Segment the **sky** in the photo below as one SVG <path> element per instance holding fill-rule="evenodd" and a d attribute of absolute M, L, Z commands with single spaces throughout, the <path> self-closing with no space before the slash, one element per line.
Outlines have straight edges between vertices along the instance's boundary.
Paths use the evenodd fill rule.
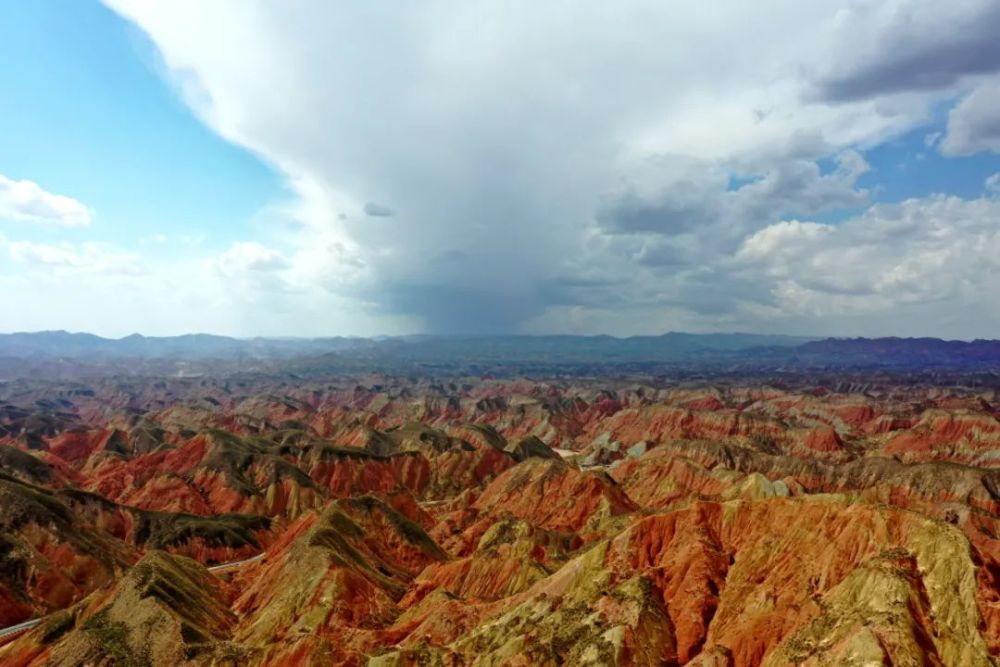
<path fill-rule="evenodd" d="M 0 287 L 5 295 L 0 331 L 63 329 L 113 336 L 206 332 L 239 336 L 295 336 L 490 333 L 658 334 L 667 331 L 733 331 L 841 336 L 926 335 L 967 339 L 1000 337 L 1000 27 L 1000 4 L 993 0 L 771 0 L 507 2 L 471 0 L 369 3 L 316 0 L 177 0 L 7 1 L 0 35 Z"/>

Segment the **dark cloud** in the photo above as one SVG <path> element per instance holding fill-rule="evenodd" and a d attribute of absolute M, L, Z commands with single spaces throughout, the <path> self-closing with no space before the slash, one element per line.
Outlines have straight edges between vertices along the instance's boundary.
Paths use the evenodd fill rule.
<path fill-rule="evenodd" d="M 858 208 L 868 203 L 868 191 L 856 187 L 857 179 L 868 170 L 868 164 L 858 152 L 849 150 L 837 155 L 834 160 L 836 167 L 825 172 L 817 161 L 797 158 L 804 142 L 792 142 L 787 145 L 791 155 L 775 154 L 751 167 L 743 166 L 744 175 L 734 189 L 727 180 L 718 178 L 719 168 L 708 165 L 686 167 L 689 178 L 671 182 L 654 195 L 640 196 L 635 189 L 606 199 L 596 215 L 598 227 L 608 235 L 638 235 L 671 237 L 691 233 L 706 237 L 716 244 L 723 242 L 724 229 L 754 229 L 787 216 L 811 216 L 833 210 Z M 639 262 L 649 265 L 666 265 L 676 263 L 669 245 L 646 244 L 638 258 Z M 822 145 L 822 138 L 807 141 L 810 146 Z"/>
<path fill-rule="evenodd" d="M 714 218 L 711 203 L 686 193 L 686 184 L 681 184 L 652 201 L 647 201 L 632 193 L 622 195 L 605 204 L 597 213 L 597 220 L 602 229 L 610 233 L 642 233 L 675 234 L 686 232 L 698 226 L 711 223 Z"/>
<path fill-rule="evenodd" d="M 949 113 L 947 132 L 940 144 L 940 150 L 946 155 L 968 155 L 985 151 L 1000 153 L 1000 78 L 983 84 L 964 99 Z"/>
<path fill-rule="evenodd" d="M 689 254 L 681 248 L 672 244 L 654 241 L 650 241 L 645 244 L 636 256 L 636 261 L 641 265 L 655 267 L 681 267 L 689 261 Z"/>
<path fill-rule="evenodd" d="M 815 161 L 791 160 L 779 162 L 762 178 L 746 185 L 733 193 L 737 214 L 751 220 L 771 221 L 787 216 L 810 216 L 833 210 L 860 207 L 868 202 L 868 191 L 856 188 L 856 180 L 867 171 L 868 165 L 858 153 L 851 151 L 838 156 L 838 168 L 826 174 Z"/>
<path fill-rule="evenodd" d="M 509 289 L 503 284 L 479 287 L 475 286 L 428 284 L 400 284 L 380 287 L 378 294 L 378 307 L 393 315 L 399 314 L 415 316 L 421 319 L 427 333 L 442 334 L 469 334 L 514 333 L 517 324 L 544 312 L 545 305 L 536 292 Z"/>
<path fill-rule="evenodd" d="M 773 303 L 773 296 L 762 282 L 745 280 L 737 274 L 725 270 L 705 269 L 685 276 L 680 280 L 672 297 L 664 300 L 669 304 L 683 307 L 700 315 L 714 316 L 731 314 L 750 303 L 767 304 Z"/>
<path fill-rule="evenodd" d="M 843 60 L 838 68 L 820 77 L 813 92 L 819 99 L 836 102 L 848 102 L 894 93 L 943 89 L 954 84 L 965 76 L 1000 71 L 1000 2 L 985 0 L 979 2 L 947 3 L 925 1 L 906 3 L 871 3 L 852 10 L 851 19 L 843 22 L 841 26 Z"/>
<path fill-rule="evenodd" d="M 947 86 L 966 75 L 997 68 L 997 0 L 919 0 L 749 3 L 744 0 L 715 0 L 712 6 L 665 2 L 575 3 L 571 23 L 561 3 L 502 5 L 486 0 L 386 5 L 300 0 L 294 13 L 264 2 L 248 13 L 240 0 L 219 0 L 205 13 L 197 0 L 166 4 L 110 0 L 147 30 L 180 80 L 205 88 L 199 113 L 220 135 L 261 155 L 287 174 L 300 224 L 288 242 L 289 280 L 335 332 L 362 313 L 373 321 L 443 333 L 511 331 L 548 326 L 554 311 L 600 330 L 654 327 L 686 309 L 695 327 L 735 322 L 775 328 L 792 316 L 814 321 L 863 313 L 887 323 L 911 294 L 944 294 L 960 268 L 967 288 L 991 296 L 982 274 L 953 257 L 998 256 L 980 231 L 963 227 L 951 243 L 924 250 L 949 232 L 934 226 L 948 214 L 933 202 L 934 217 L 920 218 L 911 209 L 849 227 L 850 235 L 810 221 L 830 210 L 866 208 L 869 196 L 857 183 L 867 167 L 856 146 L 875 146 L 924 124 L 940 95 L 927 94 L 860 104 L 829 104 L 889 92 Z M 374 224 L 367 216 L 387 216 L 395 209 L 405 212 L 395 224 Z M 917 289 L 934 272 L 935 290 Z M 963 210 L 961 215 L 993 216 L 991 211 Z M 823 251 L 830 239 L 842 239 L 834 252 Z M 818 81 L 818 101 L 804 89 Z M 945 254 L 947 270 L 932 271 Z"/>
<path fill-rule="evenodd" d="M 369 201 L 364 206 L 364 211 L 367 216 L 372 217 L 391 217 L 396 214 L 395 210 L 390 207 Z"/>
<path fill-rule="evenodd" d="M 626 278 L 620 275 L 611 275 L 598 272 L 589 274 L 581 272 L 553 276 L 539 284 L 538 295 L 547 308 L 555 306 L 566 306 L 575 307 L 580 306 L 600 308 L 621 304 L 627 301 L 621 294 L 630 292 L 631 286 Z"/>

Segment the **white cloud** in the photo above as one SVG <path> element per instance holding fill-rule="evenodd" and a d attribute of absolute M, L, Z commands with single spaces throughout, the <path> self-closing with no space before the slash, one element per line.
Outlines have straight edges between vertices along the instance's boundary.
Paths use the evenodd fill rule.
<path fill-rule="evenodd" d="M 74 274 L 87 273 L 111 275 L 116 274 L 138 275 L 144 273 L 143 261 L 139 255 L 88 242 L 77 245 L 68 243 L 54 244 L 47 244 L 24 241 L 9 241 L 3 238 L 0 242 L 0 247 L 5 247 L 9 256 L 13 261 L 60 274 Z"/>
<path fill-rule="evenodd" d="M 816 71 L 816 93 L 822 98 L 834 101 L 848 101 L 916 91 L 938 91 L 950 89 L 967 77 L 1000 70 L 1000 49 L 996 37 L 1000 29 L 1000 6 L 993 0 L 960 0 L 944 3 L 933 0 L 863 0 L 841 4 L 833 21 L 826 25 L 818 50 L 823 57 Z"/>
<path fill-rule="evenodd" d="M 256 242 L 241 241 L 233 244 L 217 258 L 217 269 L 224 275 L 231 275 L 238 272 L 271 272 L 281 270 L 289 267 L 289 262 L 280 252 Z"/>
<path fill-rule="evenodd" d="M 990 304 L 1000 302 L 1000 202 L 982 199 L 968 202 L 954 197 L 937 196 L 906 201 L 899 205 L 877 205 L 861 216 L 838 225 L 781 221 L 750 236 L 737 254 L 733 272 L 742 279 L 757 281 L 771 295 L 776 312 L 834 318 L 846 314 L 866 313 L 884 321 L 910 313 L 924 313 L 926 330 L 933 330 L 975 311 L 976 317 L 963 325 L 983 335 L 1000 321 L 1000 316 Z"/>
<path fill-rule="evenodd" d="M 218 254 L 159 253 L 152 259 L 120 248 L 91 243 L 75 244 L 64 243 L 48 244 L 10 240 L 0 235 L 0 290 L 4 295 L 6 310 L 17 315 L 6 326 L 23 330 L 65 329 L 90 331 L 107 336 L 123 336 L 137 331 L 152 335 L 171 335 L 204 331 L 237 336 L 284 335 L 322 336 L 335 332 L 356 336 L 378 330 L 394 333 L 413 331 L 413 322 L 376 317 L 351 301 L 338 298 L 314 286 L 298 285 L 289 290 L 291 272 L 277 251 L 255 243 L 237 243 Z"/>
<path fill-rule="evenodd" d="M 5 220 L 72 227 L 90 226 L 93 217 L 92 212 L 82 203 L 70 197 L 48 192 L 31 180 L 14 180 L 0 174 L 0 220 Z"/>
<path fill-rule="evenodd" d="M 984 151 L 1000 153 L 1000 76 L 980 84 L 949 113 L 947 132 L 940 145 L 943 154 L 952 156 L 973 154 Z"/>
<path fill-rule="evenodd" d="M 796 221 L 781 221 L 757 232 L 746 239 L 735 257 L 739 259 L 754 260 L 765 260 L 774 268 L 776 264 L 775 260 L 780 255 L 796 254 L 804 247 L 812 246 L 817 241 L 822 242 L 825 237 L 836 229 L 830 225 Z"/>
<path fill-rule="evenodd" d="M 241 294 L 286 307 L 294 300 L 367 317 L 376 334 L 402 322 L 436 331 L 557 330 L 648 332 L 670 328 L 739 328 L 856 326 L 861 334 L 894 322 L 921 297 L 934 302 L 925 312 L 952 313 L 944 294 L 967 306 L 991 292 L 968 267 L 955 264 L 956 247 L 976 254 L 990 244 L 986 203 L 926 199 L 892 211 L 879 206 L 840 226 L 809 221 L 833 210 L 864 211 L 870 195 L 858 182 L 868 168 L 862 151 L 926 123 L 935 104 L 971 88 L 1000 64 L 992 40 L 996 3 L 974 0 L 946 4 L 922 0 L 751 3 L 729 0 L 697 5 L 648 1 L 511 4 L 480 1 L 382 4 L 301 1 L 291 8 L 281 2 L 108 0 L 110 5 L 144 29 L 159 47 L 185 100 L 215 132 L 265 158 L 284 174 L 297 200 L 284 211 L 297 225 L 279 238 L 282 252 L 252 242 L 237 244 L 206 263 L 215 279 L 238 284 Z M 959 221 L 944 229 L 915 211 L 975 216 L 979 227 Z M 950 323 L 931 316 L 904 324 L 915 332 Z M 915 277 L 925 263 L 934 278 L 923 283 Z M 957 141 L 957 122 L 938 146 Z"/>
<path fill-rule="evenodd" d="M 984 187 L 987 193 L 996 194 L 1000 194 L 1000 171 L 990 176 L 985 180 Z"/>

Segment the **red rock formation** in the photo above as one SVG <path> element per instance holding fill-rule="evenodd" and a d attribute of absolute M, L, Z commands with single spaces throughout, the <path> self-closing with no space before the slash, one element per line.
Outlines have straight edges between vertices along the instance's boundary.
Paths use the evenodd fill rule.
<path fill-rule="evenodd" d="M 612 479 L 602 472 L 583 471 L 560 460 L 529 459 L 506 472 L 485 488 L 472 507 L 482 513 L 495 513 L 500 511 L 514 515 L 532 525 L 552 530 L 574 532 L 597 529 L 594 519 L 611 517 L 632 511 L 637 508 Z"/>
<path fill-rule="evenodd" d="M 44 623 L 0 649 L 0 665 L 112 661 L 123 645 L 201 664 L 541 665 L 574 664 L 741 666 L 865 664 L 988 665 L 1000 655 L 1000 428 L 997 393 L 851 380 L 798 389 L 725 383 L 679 387 L 610 381 L 404 380 L 375 376 L 363 380 L 283 383 L 262 379 L 100 383 L 53 406 L 40 390 L 19 389 L 19 406 L 0 405 L 0 627 L 43 613 Z M 209 575 L 201 566 L 246 559 L 263 552 L 265 557 Z M 137 619 L 157 619 L 148 644 Z M 146 566 L 128 570 L 145 553 Z"/>

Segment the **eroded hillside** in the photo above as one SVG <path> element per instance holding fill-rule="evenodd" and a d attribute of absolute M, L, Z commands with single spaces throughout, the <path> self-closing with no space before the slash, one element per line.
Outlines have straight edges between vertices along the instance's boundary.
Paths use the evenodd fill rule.
<path fill-rule="evenodd" d="M 758 665 L 993 665 L 1000 654 L 1000 402 L 997 391 L 876 381 L 783 385 L 768 382 L 528 381 L 469 379 L 430 382 L 377 377 L 323 382 L 248 378 L 227 379 L 102 379 L 76 385 L 21 381 L 0 385 L 0 627 L 40 618 L 38 625 L 0 638 L 0 665 L 683 665 L 743 667 Z"/>

